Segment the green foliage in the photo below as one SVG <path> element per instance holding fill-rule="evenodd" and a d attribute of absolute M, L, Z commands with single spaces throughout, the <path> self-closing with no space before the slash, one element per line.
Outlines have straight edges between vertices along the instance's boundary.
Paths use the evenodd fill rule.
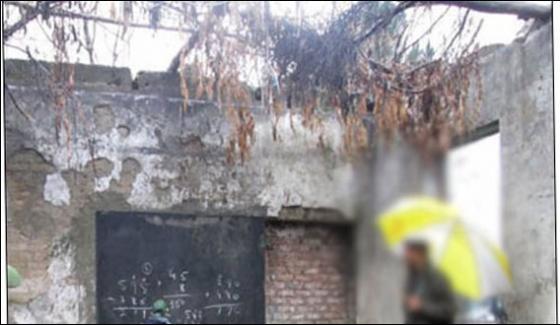
<path fill-rule="evenodd" d="M 15 288 L 20 286 L 22 282 L 22 278 L 18 271 L 14 268 L 8 264 L 7 268 L 8 286 L 8 288 Z"/>

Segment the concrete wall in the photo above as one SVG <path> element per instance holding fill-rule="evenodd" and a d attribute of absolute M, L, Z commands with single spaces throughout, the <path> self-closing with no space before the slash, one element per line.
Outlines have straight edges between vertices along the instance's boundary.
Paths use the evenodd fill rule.
<path fill-rule="evenodd" d="M 47 77 L 40 66 L 26 61 L 6 61 L 7 90 L 14 99 L 6 98 L 7 184 L 10 210 L 8 214 L 8 262 L 20 270 L 25 280 L 22 287 L 10 292 L 10 317 L 12 322 L 45 323 L 93 322 L 95 317 L 94 216 L 97 210 L 141 210 L 229 215 L 238 214 L 276 218 L 313 218 L 313 213 L 283 213 L 285 207 L 320 208 L 324 210 L 352 205 L 346 195 L 352 176 L 351 166 L 338 155 L 342 130 L 334 117 L 325 119 L 325 147 L 318 146 L 318 135 L 303 128 L 300 120 L 295 118 L 292 129 L 288 114 L 281 117 L 278 128 L 279 141 L 273 142 L 271 119 L 266 112 L 255 108 L 255 142 L 252 148 L 252 158 L 244 164 L 227 165 L 224 149 L 230 129 L 222 111 L 213 106 L 198 104 L 183 112 L 176 76 L 157 73 L 142 73 L 133 84 L 128 70 L 79 65 L 75 67 L 76 88 L 61 118 L 69 127 L 56 130 L 56 117 Z M 326 214 L 341 219 L 341 214 Z"/>
<path fill-rule="evenodd" d="M 486 58 L 483 78 L 485 93 L 483 107 L 488 109 L 483 111 L 480 117 L 480 125 L 492 120 L 499 120 L 501 139 L 503 214 L 503 230 L 506 249 L 509 254 L 513 273 L 514 293 L 506 297 L 508 309 L 513 322 L 523 323 L 556 322 L 555 224 L 554 151 L 552 48 L 552 29 L 550 23 L 533 34 L 523 43 L 515 43 L 499 50 Z"/>
<path fill-rule="evenodd" d="M 141 210 L 217 214 L 244 214 L 267 217 L 328 220 L 355 217 L 357 320 L 362 323 L 401 321 L 400 288 L 403 273 L 399 263 L 384 247 L 372 225 L 375 215 L 403 194 L 416 192 L 441 193 L 441 167 L 436 164 L 426 167 L 411 150 L 398 144 L 389 148 L 377 147 L 373 158 L 361 167 L 354 168 L 339 155 L 342 129 L 334 117 L 325 115 L 325 147 L 318 147 L 317 134 L 306 131 L 296 117 L 294 135 L 288 114 L 281 117 L 279 125 L 280 142 L 273 142 L 270 115 L 255 108 L 256 124 L 252 158 L 243 165 L 228 166 L 224 149 L 230 127 L 222 112 L 212 105 L 194 105 L 183 113 L 176 77 L 158 73 L 142 73 L 133 83 L 128 70 L 76 65 L 76 89 L 62 117 L 69 127 L 56 130 L 56 115 L 47 86 L 49 80 L 38 65 L 22 61 L 6 61 L 5 66 L 9 94 L 5 98 L 6 114 L 8 217 L 8 262 L 22 271 L 26 280 L 21 288 L 10 292 L 10 318 L 12 322 L 49 323 L 93 322 L 95 313 L 95 287 L 93 218 L 96 210 Z M 506 297 L 508 312 L 514 322 L 551 322 L 555 320 L 555 285 L 554 194 L 551 29 L 548 25 L 530 35 L 527 40 L 497 49 L 483 58 L 482 76 L 484 89 L 482 113 L 476 118 L 480 126 L 499 119 L 502 140 L 504 233 L 505 244 L 511 260 L 515 290 Z M 310 208 L 341 209 L 345 214 L 310 213 Z M 302 213 L 286 213 L 286 207 L 303 206 Z"/>
<path fill-rule="evenodd" d="M 503 47 L 494 48 L 482 58 L 483 103 L 481 113 L 472 117 L 480 127 L 499 120 L 501 141 L 503 220 L 503 235 L 513 274 L 514 291 L 504 296 L 511 323 L 553 323 L 556 319 L 554 171 L 552 72 L 552 40 L 551 25 L 547 24 L 531 34 L 528 38 Z M 392 150 L 377 157 L 370 172 L 369 182 L 365 185 L 371 199 L 363 203 L 356 242 L 357 256 L 358 321 L 362 323 L 395 322 L 402 320 L 400 308 L 400 290 L 402 271 L 397 261 L 388 253 L 371 225 L 375 215 L 403 193 L 412 192 L 442 193 L 438 188 L 438 167 L 433 165 L 427 169 L 403 146 L 394 146 Z"/>

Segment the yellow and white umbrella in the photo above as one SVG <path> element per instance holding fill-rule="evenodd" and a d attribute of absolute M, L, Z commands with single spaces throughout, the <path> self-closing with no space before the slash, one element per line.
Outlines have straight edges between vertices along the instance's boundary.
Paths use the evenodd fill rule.
<path fill-rule="evenodd" d="M 510 290 L 511 275 L 506 255 L 497 245 L 487 240 L 479 233 L 464 223 L 459 217 L 458 211 L 450 205 L 436 199 L 424 197 L 416 197 L 402 200 L 378 218 L 377 223 L 388 245 L 396 251 L 400 251 L 404 242 L 411 238 L 424 240 L 428 243 L 431 257 L 434 263 L 448 278 L 455 292 L 467 298 L 474 299 L 480 299 L 501 293 Z"/>

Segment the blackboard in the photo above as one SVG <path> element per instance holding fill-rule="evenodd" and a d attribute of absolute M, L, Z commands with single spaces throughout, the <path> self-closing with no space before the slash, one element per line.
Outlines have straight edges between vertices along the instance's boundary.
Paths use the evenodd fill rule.
<path fill-rule="evenodd" d="M 149 213 L 121 212 L 98 212 L 96 216 L 96 274 L 97 318 L 99 323 L 116 324 L 129 323 L 142 324 L 151 313 L 151 306 L 156 299 L 164 299 L 169 307 L 170 321 L 175 324 L 208 324 L 265 323 L 264 278 L 264 219 L 255 217 L 219 217 Z"/>

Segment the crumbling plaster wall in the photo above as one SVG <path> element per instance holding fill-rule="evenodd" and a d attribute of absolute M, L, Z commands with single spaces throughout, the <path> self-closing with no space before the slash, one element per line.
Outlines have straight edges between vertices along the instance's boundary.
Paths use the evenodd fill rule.
<path fill-rule="evenodd" d="M 212 105 L 195 104 L 183 112 L 177 77 L 161 73 L 141 73 L 133 84 L 128 69 L 75 65 L 76 88 L 61 115 L 62 127 L 57 130 L 57 115 L 48 86 L 48 78 L 43 71 L 47 64 L 24 61 L 6 61 L 6 79 L 9 95 L 6 99 L 7 183 L 10 210 L 8 226 L 8 261 L 22 272 L 25 279 L 22 287 L 10 292 L 10 321 L 20 323 L 66 323 L 93 322 L 95 318 L 94 214 L 99 210 L 140 210 L 216 214 L 239 214 L 278 218 L 283 207 L 290 207 L 350 209 L 352 205 L 349 187 L 352 180 L 352 168 L 340 155 L 341 128 L 335 117 L 325 117 L 324 147 L 318 145 L 318 134 L 303 128 L 301 121 L 294 115 L 292 122 L 287 112 L 278 122 L 278 142 L 272 139 L 272 117 L 255 107 L 255 139 L 249 160 L 242 164 L 230 165 L 226 163 L 225 147 L 230 131 L 224 112 Z"/>
<path fill-rule="evenodd" d="M 477 125 L 481 127 L 498 120 L 501 139 L 503 229 L 505 249 L 509 256 L 513 278 L 513 291 L 503 297 L 512 323 L 554 323 L 556 318 L 555 232 L 553 99 L 552 94 L 552 32 L 550 22 L 523 39 L 506 46 L 491 47 L 482 58 L 481 77 L 483 86 L 482 107 L 479 115 L 472 115 Z M 392 323 L 402 321 L 402 312 L 400 308 L 403 268 L 384 247 L 379 235 L 372 226 L 375 216 L 403 194 L 423 192 L 442 193 L 437 187 L 441 182 L 441 168 L 433 165 L 428 168 L 404 145 L 394 145 L 391 151 L 379 154 L 370 166 L 370 176 L 366 178 L 364 188 L 371 199 L 361 203 L 361 217 L 358 221 L 356 241 L 357 253 L 357 282 L 358 298 L 357 314 L 359 323 Z"/>
<path fill-rule="evenodd" d="M 357 318 L 360 323 L 397 322 L 401 320 L 400 297 L 402 270 L 399 263 L 388 253 L 372 225 L 375 216 L 402 194 L 421 191 L 438 192 L 438 166 L 427 171 L 422 162 L 407 147 L 395 145 L 388 150 L 378 147 L 372 161 L 358 173 L 338 155 L 342 130 L 334 118 L 326 117 L 326 148 L 317 147 L 317 135 L 303 129 L 300 121 L 296 121 L 296 134 L 292 135 L 289 116 L 281 117 L 279 125 L 280 142 L 272 141 L 271 120 L 266 113 L 256 111 L 256 138 L 251 159 L 243 165 L 228 166 L 225 161 L 224 144 L 229 133 L 227 122 L 218 108 L 195 105 L 182 113 L 177 80 L 165 74 L 142 73 L 134 83 L 139 89 L 132 89 L 129 70 L 103 67 L 76 66 L 77 90 L 66 111 L 72 135 L 69 143 L 64 130 L 56 137 L 54 108 L 41 69 L 27 62 L 7 61 L 5 81 L 18 106 L 6 95 L 8 219 L 8 257 L 10 262 L 22 270 L 26 279 L 22 288 L 10 292 L 10 317 L 12 322 L 91 322 L 95 319 L 94 216 L 96 210 L 163 210 L 172 212 L 239 213 L 273 217 L 280 216 L 284 206 L 340 208 L 350 217 L 354 204 L 358 202 L 359 217 L 356 221 Z M 555 256 L 551 26 L 545 25 L 525 40 L 500 48 L 483 57 L 482 78 L 484 90 L 482 113 L 477 119 L 480 126 L 498 120 L 502 137 L 502 171 L 505 245 L 511 260 L 515 289 L 505 297 L 512 322 L 555 322 Z"/>

